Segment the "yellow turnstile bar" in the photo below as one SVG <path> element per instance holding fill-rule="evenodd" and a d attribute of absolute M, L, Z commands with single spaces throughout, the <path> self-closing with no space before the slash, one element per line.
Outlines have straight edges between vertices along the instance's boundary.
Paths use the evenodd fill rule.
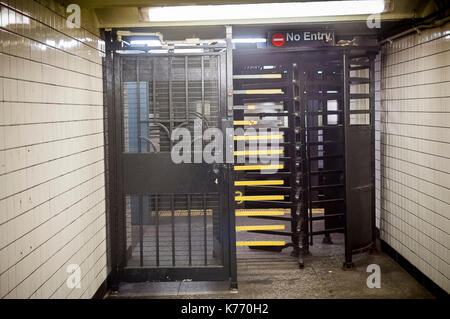
<path fill-rule="evenodd" d="M 259 150 L 241 151 L 235 151 L 234 154 L 235 156 L 252 155 L 268 155 L 279 154 L 283 154 L 284 150 L 282 149 L 278 149 L 280 150 Z"/>
<path fill-rule="evenodd" d="M 236 226 L 236 231 L 245 231 L 264 230 L 285 230 L 285 225 L 256 225 L 254 226 Z"/>
<path fill-rule="evenodd" d="M 237 126 L 241 125 L 253 126 L 259 124 L 259 123 L 263 123 L 263 121 L 253 120 L 236 120 L 238 121 L 233 121 L 233 125 Z M 283 121 L 279 121 L 276 123 L 271 123 L 273 124 L 277 124 L 282 125 L 283 123 Z"/>
<path fill-rule="evenodd" d="M 233 109 L 238 110 L 256 110 L 258 109 L 263 110 L 268 108 L 272 109 L 283 110 L 285 105 L 281 104 L 267 103 L 263 102 L 263 103 L 250 104 L 240 105 L 235 105 L 234 104 Z"/>
<path fill-rule="evenodd" d="M 284 184 L 284 180 L 259 180 L 257 181 L 235 181 L 234 184 L 236 186 L 259 186 L 278 185 L 282 185 Z"/>
<path fill-rule="evenodd" d="M 283 90 L 281 89 L 254 89 L 250 90 L 235 90 L 234 89 L 233 94 L 239 95 L 237 94 L 245 94 L 249 95 L 256 94 L 284 94 Z"/>
<path fill-rule="evenodd" d="M 237 241 L 236 244 L 236 246 L 285 246 L 285 241 Z"/>
<path fill-rule="evenodd" d="M 235 201 L 250 201 L 269 200 L 284 200 L 284 195 L 259 195 L 255 196 L 237 196 L 235 197 Z"/>
<path fill-rule="evenodd" d="M 289 209 L 237 209 L 235 212 L 235 216 L 282 216 L 291 212 L 290 211 Z"/>
<path fill-rule="evenodd" d="M 282 74 L 278 73 L 272 73 L 268 74 L 247 74 L 237 75 L 233 75 L 233 79 L 238 79 L 236 80 L 243 79 L 280 79 L 282 78 Z"/>
<path fill-rule="evenodd" d="M 238 121 L 233 121 L 233 125 L 254 125 L 258 124 L 258 120 L 236 120 Z"/>
<path fill-rule="evenodd" d="M 241 140 L 281 140 L 283 139 L 283 135 L 279 134 L 281 135 L 256 135 L 238 136 L 234 136 L 234 140 L 236 141 Z"/>
<path fill-rule="evenodd" d="M 238 166 L 234 166 L 234 170 L 236 171 L 243 170 L 266 170 L 283 169 L 285 165 L 281 164 L 276 164 L 278 165 L 248 165 Z"/>

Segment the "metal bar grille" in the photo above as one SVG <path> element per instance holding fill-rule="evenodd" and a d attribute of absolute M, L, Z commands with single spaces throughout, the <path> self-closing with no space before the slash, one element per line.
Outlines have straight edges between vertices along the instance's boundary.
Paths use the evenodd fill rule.
<path fill-rule="evenodd" d="M 214 243 L 219 221 L 220 207 L 220 195 L 216 193 L 201 194 L 197 193 L 190 193 L 186 194 L 160 194 L 138 195 L 126 195 L 127 213 L 133 215 L 131 204 L 135 198 L 139 204 L 137 205 L 139 214 L 135 222 L 130 217 L 127 227 L 127 232 L 132 239 L 128 244 L 128 251 L 127 266 L 132 267 L 173 267 L 184 266 L 188 267 L 203 266 L 216 266 L 223 265 L 222 254 L 218 251 L 214 252 Z"/>
<path fill-rule="evenodd" d="M 221 56 L 214 55 L 197 56 L 154 57 L 145 59 L 141 57 L 122 57 L 123 70 L 124 140 L 124 152 L 131 152 L 170 152 L 172 148 L 171 134 L 175 128 L 184 127 L 189 129 L 193 135 L 194 127 L 201 127 L 201 132 L 210 127 L 219 127 L 220 107 L 220 73 Z"/>
<path fill-rule="evenodd" d="M 122 57 L 122 79 L 124 84 L 122 89 L 124 125 L 124 153 L 152 153 L 156 155 L 170 152 L 172 147 L 171 134 L 175 128 L 184 126 L 193 133 L 196 125 L 201 126 L 201 134 L 208 127 L 219 127 L 221 97 L 219 76 L 222 55 L 211 55 L 193 56 L 140 57 Z M 223 251 L 213 243 L 221 242 L 220 231 L 220 193 L 155 193 L 126 194 L 126 233 L 127 267 L 215 267 L 223 265 Z"/>

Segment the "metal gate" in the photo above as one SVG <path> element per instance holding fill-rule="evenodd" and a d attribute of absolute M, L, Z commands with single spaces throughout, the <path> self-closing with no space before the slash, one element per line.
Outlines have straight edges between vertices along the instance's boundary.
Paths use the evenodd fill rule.
<path fill-rule="evenodd" d="M 202 160 L 203 147 L 209 142 L 201 137 L 207 128 L 224 128 L 226 124 L 226 51 L 205 53 L 153 55 L 114 54 L 115 97 L 120 101 L 120 138 L 121 142 L 119 184 L 122 188 L 119 192 L 123 197 L 117 225 L 118 233 L 119 281 L 229 280 L 231 276 L 231 267 L 235 265 L 234 250 L 230 249 L 234 244 L 229 213 L 229 165 L 216 163 L 208 164 Z M 172 134 L 183 128 L 189 133 L 190 159 L 181 163 L 174 163 L 171 152 L 180 140 Z"/>

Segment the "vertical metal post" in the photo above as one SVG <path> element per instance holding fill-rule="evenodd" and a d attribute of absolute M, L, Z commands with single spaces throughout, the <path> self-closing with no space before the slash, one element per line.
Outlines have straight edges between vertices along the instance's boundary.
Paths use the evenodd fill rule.
<path fill-rule="evenodd" d="M 139 58 L 136 58 L 136 84 L 137 104 L 136 108 L 137 116 L 137 131 L 138 153 L 141 153 L 141 115 L 140 110 L 141 112 L 140 93 L 140 89 L 139 68 Z"/>
<path fill-rule="evenodd" d="M 345 253 L 345 257 L 344 268 L 352 268 L 352 254 L 351 249 L 349 245 L 347 230 L 347 207 L 348 189 L 346 181 L 347 181 L 348 170 L 347 155 L 348 134 L 349 114 L 349 78 L 349 62 L 348 51 L 344 49 L 342 54 L 343 90 L 343 113 L 344 117 L 343 121 L 344 131 L 344 183 L 345 187 L 344 198 L 344 229 Z"/>
<path fill-rule="evenodd" d="M 303 193 L 302 208 L 301 207 L 302 215 L 301 230 L 302 236 L 302 253 L 306 255 L 309 251 L 309 241 L 308 234 L 312 229 L 308 223 L 309 213 L 308 211 L 309 207 L 309 190 L 308 188 L 310 176 L 310 172 L 308 167 L 307 148 L 308 148 L 306 136 L 307 122 L 307 100 L 305 94 L 305 77 L 301 75 L 301 69 L 298 72 L 299 85 L 300 105 L 300 115 L 301 113 L 300 122 L 300 137 L 302 148 L 301 154 L 302 160 L 302 179 L 301 183 L 303 190 L 302 195 Z"/>
<path fill-rule="evenodd" d="M 192 233 L 191 226 L 192 228 L 191 209 L 191 194 L 187 194 L 187 200 L 188 218 L 188 236 L 189 236 L 188 240 L 189 252 L 189 266 L 192 266 Z"/>
<path fill-rule="evenodd" d="M 231 288 L 237 289 L 237 274 L 236 251 L 235 213 L 234 188 L 234 164 L 230 164 L 229 167 L 228 177 L 229 183 L 228 187 L 229 219 L 229 230 L 230 236 L 229 240 L 230 260 L 230 274 Z M 232 121 L 233 117 L 233 55 L 232 32 L 232 26 L 226 26 L 226 42 L 227 46 L 226 53 L 226 84 L 227 106 L 227 112 L 228 116 Z"/>
<path fill-rule="evenodd" d="M 202 204 L 203 208 L 204 224 L 204 261 L 205 267 L 207 264 L 207 218 L 206 199 L 206 195 L 207 194 L 203 193 Z"/>
<path fill-rule="evenodd" d="M 156 223 L 155 221 L 156 227 L 156 265 L 158 266 L 160 265 L 159 254 L 159 209 L 158 204 L 159 206 L 158 199 L 159 194 L 155 194 L 155 213 Z"/>
<path fill-rule="evenodd" d="M 188 56 L 185 56 L 185 113 L 186 121 L 189 121 L 189 98 L 188 79 Z"/>
<path fill-rule="evenodd" d="M 172 56 L 168 58 L 169 63 L 168 70 L 169 88 L 168 95 L 169 93 L 168 99 L 169 97 L 169 118 L 170 122 L 169 129 L 170 134 L 172 134 L 174 125 L 173 112 L 173 98 L 172 77 Z M 173 150 L 172 149 L 172 141 L 171 136 L 168 136 L 169 140 L 169 151 Z"/>
<path fill-rule="evenodd" d="M 139 211 L 139 236 L 140 254 L 140 265 L 142 268 L 143 264 L 143 197 L 142 195 L 138 195 L 139 197 L 139 203 L 138 207 Z"/>
<path fill-rule="evenodd" d="M 306 164 L 308 173 L 307 182 L 307 204 L 309 224 L 309 232 L 310 236 L 309 240 L 309 244 L 313 246 L 313 222 L 312 215 L 313 207 L 312 209 L 311 178 L 312 180 L 311 171 L 311 149 L 310 144 L 312 141 L 312 131 L 308 129 L 310 128 L 309 121 L 309 111 L 308 100 L 305 95 L 304 107 L 305 111 L 304 112 L 305 116 L 304 130 L 306 150 Z M 307 77 L 309 70 L 304 73 L 304 86 L 307 86 Z"/>
<path fill-rule="evenodd" d="M 201 103 L 202 109 L 201 114 L 202 112 L 202 117 L 206 119 L 205 110 L 205 81 L 204 76 L 205 78 L 204 71 L 204 57 L 202 54 L 201 59 Z M 204 123 L 202 121 L 202 136 L 203 136 L 204 127 Z M 202 137 L 201 141 L 202 141 L 202 151 L 204 146 L 204 141 Z"/>
<path fill-rule="evenodd" d="M 107 267 L 111 270 L 110 283 L 112 291 L 118 290 L 119 280 L 119 270 L 120 256 L 119 252 L 120 242 L 118 235 L 118 217 L 121 212 L 118 206 L 119 199 L 117 195 L 118 194 L 117 161 L 118 159 L 116 155 L 117 147 L 116 137 L 115 96 L 115 88 L 116 84 L 115 77 L 115 57 L 113 51 L 109 46 L 113 44 L 112 31 L 105 31 L 106 52 L 103 65 L 104 65 L 103 71 L 105 92 L 105 116 L 106 120 L 105 127 L 107 134 L 105 134 L 105 166 L 108 174 L 105 174 L 105 184 L 107 188 L 107 204 L 106 208 L 107 220 L 107 238 L 108 242 Z"/>
<path fill-rule="evenodd" d="M 152 83 L 153 101 L 153 113 L 154 111 L 153 119 L 156 120 L 157 111 L 157 107 L 156 102 L 157 104 L 156 95 L 156 59 L 158 58 L 153 58 L 152 61 Z"/>
<path fill-rule="evenodd" d="M 123 120 L 122 116 L 123 88 L 123 79 L 122 75 L 123 67 L 123 59 L 114 53 L 114 93 L 113 91 L 114 99 L 114 137 L 115 141 L 113 154 L 116 158 L 115 165 L 113 168 L 116 172 L 121 172 L 123 165 L 123 151 L 124 147 L 123 138 Z M 127 249 L 126 245 L 127 241 L 127 235 L 125 215 L 125 198 L 123 188 L 123 174 L 117 173 L 116 176 L 117 187 L 115 196 L 117 196 L 116 207 L 117 216 L 116 214 L 117 227 L 116 230 L 118 241 L 117 251 L 118 259 L 117 269 L 119 274 L 118 281 L 122 275 L 122 272 L 127 262 Z"/>
<path fill-rule="evenodd" d="M 295 76 L 297 68 L 297 63 L 293 62 L 291 66 L 289 74 L 290 78 L 290 91 L 289 89 L 287 98 L 288 102 L 288 123 L 289 129 L 288 133 L 289 147 L 288 145 L 289 153 L 289 164 L 291 173 L 289 178 L 290 190 L 290 198 L 291 204 L 290 208 L 291 218 L 291 238 L 293 246 L 293 255 L 299 256 L 299 249 L 298 230 L 297 208 L 299 201 L 297 193 L 296 179 L 297 177 L 297 164 L 296 149 L 297 145 L 296 140 L 296 98 L 295 94 L 296 90 L 295 88 L 297 84 Z"/>
<path fill-rule="evenodd" d="M 175 221 L 174 202 L 174 194 L 171 194 L 170 204 L 171 210 L 171 227 L 172 233 L 171 231 L 172 239 L 172 266 L 175 266 L 176 261 L 175 260 Z"/>

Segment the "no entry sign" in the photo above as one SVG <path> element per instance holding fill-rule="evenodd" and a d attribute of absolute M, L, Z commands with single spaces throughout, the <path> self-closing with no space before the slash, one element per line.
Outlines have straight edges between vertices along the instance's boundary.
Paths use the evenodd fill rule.
<path fill-rule="evenodd" d="M 273 46 L 278 47 L 285 47 L 318 46 L 333 46 L 335 42 L 335 38 L 334 31 L 325 30 L 321 30 L 317 31 L 305 30 L 307 31 L 293 31 L 273 32 L 269 32 L 268 37 L 268 43 Z"/>
<path fill-rule="evenodd" d="M 274 46 L 279 47 L 283 46 L 285 44 L 286 40 L 286 38 L 284 34 L 280 33 L 274 33 L 271 38 L 271 42 Z"/>

